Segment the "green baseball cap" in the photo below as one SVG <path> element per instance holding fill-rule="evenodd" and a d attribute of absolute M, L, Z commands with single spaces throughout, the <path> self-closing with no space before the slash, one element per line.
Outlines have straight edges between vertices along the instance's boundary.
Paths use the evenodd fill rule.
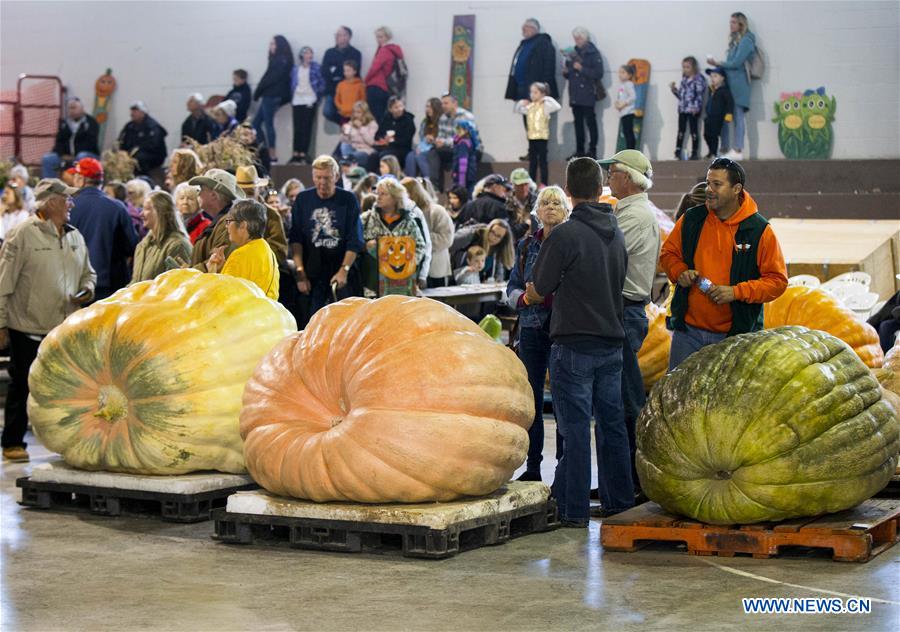
<path fill-rule="evenodd" d="M 510 181 L 515 185 L 519 185 L 533 182 L 527 170 L 523 168 L 517 168 L 511 172 L 510 177 Z"/>
<path fill-rule="evenodd" d="M 638 150 L 631 149 L 627 149 L 621 151 L 606 159 L 598 160 L 597 163 L 602 166 L 608 166 L 615 163 L 619 163 L 631 168 L 648 177 L 652 177 L 652 166 L 648 158 Z"/>

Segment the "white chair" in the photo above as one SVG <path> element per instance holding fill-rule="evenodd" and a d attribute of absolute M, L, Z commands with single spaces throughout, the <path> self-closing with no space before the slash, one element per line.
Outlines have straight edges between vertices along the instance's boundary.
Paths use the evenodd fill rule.
<path fill-rule="evenodd" d="M 816 288 L 821 285 L 821 281 L 815 276 L 807 274 L 794 275 L 788 279 L 788 287 L 801 286 L 805 287 Z"/>
<path fill-rule="evenodd" d="M 867 289 L 871 284 L 871 277 L 868 273 L 860 271 L 854 271 L 841 274 L 834 277 L 825 282 L 823 285 L 831 285 L 843 283 L 858 283 L 864 285 Z"/>
<path fill-rule="evenodd" d="M 844 301 L 845 306 L 854 312 L 859 319 L 866 320 L 871 314 L 873 309 L 878 301 L 879 297 L 878 293 L 868 292 L 851 295 L 847 297 Z"/>
<path fill-rule="evenodd" d="M 868 293 L 868 287 L 861 284 L 848 282 L 844 282 L 827 287 L 823 284 L 822 288 L 846 304 L 846 300 L 850 297 L 857 295 Z"/>

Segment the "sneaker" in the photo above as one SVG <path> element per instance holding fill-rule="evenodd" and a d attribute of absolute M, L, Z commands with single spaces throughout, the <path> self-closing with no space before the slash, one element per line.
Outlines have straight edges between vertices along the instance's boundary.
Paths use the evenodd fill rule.
<path fill-rule="evenodd" d="M 540 472 L 533 472 L 525 471 L 520 477 L 515 480 L 520 481 L 531 481 L 538 482 L 542 481 Z"/>
<path fill-rule="evenodd" d="M 519 160 L 524 162 L 529 161 L 529 154 L 527 153 L 518 157 Z"/>
<path fill-rule="evenodd" d="M 590 515 L 594 517 L 606 518 L 626 511 L 632 507 L 620 509 L 605 509 L 601 507 L 597 507 L 596 510 L 592 507 Z"/>
<path fill-rule="evenodd" d="M 304 157 L 297 155 L 293 155 L 287 164 L 303 164 L 304 160 Z"/>
<path fill-rule="evenodd" d="M 564 519 L 560 519 L 560 526 L 563 528 L 578 528 L 582 529 L 588 527 L 590 520 L 574 520 L 572 521 Z"/>
<path fill-rule="evenodd" d="M 9 462 L 28 462 L 30 459 L 28 452 L 24 447 L 17 447 L 3 448 L 3 460 Z"/>
<path fill-rule="evenodd" d="M 729 150 L 723 157 L 736 161 L 740 161 L 744 160 L 742 151 Z"/>

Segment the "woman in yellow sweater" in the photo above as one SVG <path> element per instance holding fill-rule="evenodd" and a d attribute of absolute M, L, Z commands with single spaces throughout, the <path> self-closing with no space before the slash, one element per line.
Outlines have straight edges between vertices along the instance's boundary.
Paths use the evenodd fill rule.
<path fill-rule="evenodd" d="M 271 299 L 277 300 L 279 296 L 279 276 L 277 258 L 263 237 L 267 221 L 267 212 L 262 204 L 254 200 L 243 200 L 234 204 L 225 220 L 230 242 L 237 247 L 225 260 L 225 246 L 215 248 L 207 263 L 208 272 L 217 273 L 221 268 L 221 273 L 246 279 L 254 283 Z"/>

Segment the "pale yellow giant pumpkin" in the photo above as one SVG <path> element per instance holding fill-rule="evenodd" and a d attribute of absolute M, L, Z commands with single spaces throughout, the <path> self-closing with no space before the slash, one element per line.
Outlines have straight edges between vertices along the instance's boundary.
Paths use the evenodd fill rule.
<path fill-rule="evenodd" d="M 30 374 L 28 412 L 35 433 L 47 448 L 62 455 L 67 463 L 78 468 L 145 474 L 179 474 L 198 470 L 245 471 L 239 425 L 243 388 L 260 359 L 297 326 L 287 309 L 269 299 L 252 283 L 230 276 L 199 273 L 193 270 L 172 270 L 153 280 L 137 283 L 69 317 L 43 340 Z"/>

